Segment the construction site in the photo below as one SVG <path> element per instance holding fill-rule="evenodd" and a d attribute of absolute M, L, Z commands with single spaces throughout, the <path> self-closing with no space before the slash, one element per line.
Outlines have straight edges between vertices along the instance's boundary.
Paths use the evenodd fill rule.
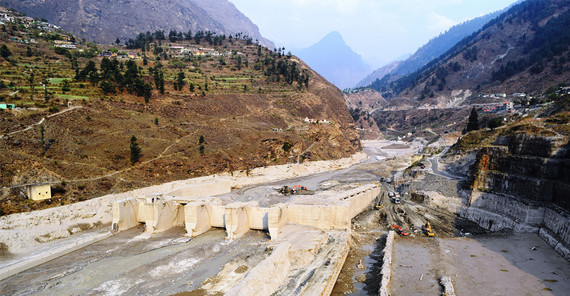
<path fill-rule="evenodd" d="M 490 231 L 465 213 L 470 198 L 460 185 L 462 177 L 439 171 L 438 155 L 425 158 L 419 163 L 409 161 L 424 148 L 424 143 L 417 141 L 409 143 L 377 141 L 364 143 L 364 153 L 345 160 L 261 168 L 245 174 L 220 175 L 171 183 L 77 204 L 72 208 L 59 208 L 2 217 L 1 241 L 6 247 L 0 262 L 0 295 L 342 295 L 564 295 L 570 287 L 570 267 L 566 258 L 535 232 Z"/>

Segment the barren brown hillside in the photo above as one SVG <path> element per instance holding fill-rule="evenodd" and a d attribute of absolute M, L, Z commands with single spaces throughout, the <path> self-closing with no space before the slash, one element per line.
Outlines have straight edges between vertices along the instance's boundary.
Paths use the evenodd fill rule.
<path fill-rule="evenodd" d="M 142 81 L 154 87 L 153 71 L 162 71 L 165 82 L 164 95 L 155 89 L 148 101 L 120 87 L 120 83 L 110 80 L 116 86 L 115 93 L 105 94 L 99 85 L 106 79 L 94 84 L 77 78 L 74 74 L 84 69 L 89 61 L 95 61 L 98 70 L 104 57 L 85 57 L 87 51 L 102 52 L 105 48 L 93 49 L 94 45 L 77 44 L 78 49 L 60 55 L 54 52 L 51 41 L 39 39 L 33 44 L 10 41 L 15 35 L 24 40 L 31 32 L 15 30 L 0 35 L 13 55 L 2 61 L 0 71 L 4 87 L 0 92 L 1 103 L 14 104 L 17 109 L 0 111 L 0 160 L 3 194 L 0 210 L 5 214 L 73 202 L 107 194 L 180 179 L 298 161 L 343 158 L 360 149 L 359 138 L 341 92 L 296 58 L 274 52 L 238 38 L 225 38 L 219 45 L 197 44 L 193 41 L 180 41 L 175 44 L 156 42 L 151 45 L 163 48 L 163 52 L 156 55 L 138 50 L 127 50 L 133 54 L 147 55 L 147 66 L 141 58 L 131 60 L 118 56 L 118 61 L 126 70 L 128 61 L 135 61 Z M 50 182 L 54 196 L 51 201 L 31 202 L 20 194 L 22 184 Z M 308 74 L 308 83 L 293 81 L 282 75 L 267 75 L 271 66 L 286 64 L 291 74 L 296 67 L 301 75 Z M 190 49 L 209 48 L 211 55 L 176 57 L 167 52 L 175 45 Z M 143 156 L 135 164 L 131 165 L 129 145 L 132 136 L 136 137 Z M 179 72 L 185 73 L 183 90 L 174 90 Z M 63 92 L 64 80 L 69 82 L 71 90 Z M 32 71 L 36 77 L 32 89 L 29 82 Z M 305 118 L 319 120 L 319 123 L 306 123 Z M 46 91 L 39 83 L 48 80 Z M 31 48 L 33 55 L 27 56 L 27 47 Z M 72 64 L 74 58 L 78 62 L 75 70 Z M 103 77 L 102 70 L 97 71 Z"/>

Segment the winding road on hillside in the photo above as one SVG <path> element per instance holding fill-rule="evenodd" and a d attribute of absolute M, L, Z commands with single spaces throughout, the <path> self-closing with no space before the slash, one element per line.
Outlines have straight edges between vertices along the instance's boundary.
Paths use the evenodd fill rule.
<path fill-rule="evenodd" d="M 46 119 L 48 119 L 77 109 L 83 108 L 83 106 L 74 106 L 56 113 L 48 115 L 48 116 L 42 118 L 39 122 L 32 124 L 23 129 L 11 132 L 4 135 L 0 135 L 0 140 L 4 138 L 4 136 L 8 136 L 16 134 L 27 131 L 31 129 L 36 126 L 42 125 Z"/>
<path fill-rule="evenodd" d="M 441 153 L 430 158 L 428 158 L 431 164 L 431 169 L 434 174 L 437 175 L 454 180 L 463 180 L 466 178 L 450 174 L 447 172 L 439 170 L 439 159 L 448 152 L 448 151 L 450 147 L 445 148 Z"/>

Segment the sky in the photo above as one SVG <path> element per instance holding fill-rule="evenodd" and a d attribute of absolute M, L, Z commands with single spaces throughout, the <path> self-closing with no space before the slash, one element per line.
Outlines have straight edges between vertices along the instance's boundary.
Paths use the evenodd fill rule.
<path fill-rule="evenodd" d="M 378 67 L 395 60 L 407 54 L 411 54 L 430 40 L 454 25 L 485 14 L 506 8 L 517 0 L 229 0 L 258 26 L 262 35 L 276 43 L 277 46 L 284 46 L 286 50 L 311 46 L 332 31 L 340 32 L 347 44 L 356 52 L 362 56 L 367 63 L 374 67 Z"/>

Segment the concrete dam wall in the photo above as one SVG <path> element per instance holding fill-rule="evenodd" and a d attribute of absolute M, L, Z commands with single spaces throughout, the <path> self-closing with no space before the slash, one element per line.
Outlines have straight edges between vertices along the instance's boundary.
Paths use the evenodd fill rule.
<path fill-rule="evenodd" d="M 380 193 L 380 186 L 373 184 L 364 185 L 350 190 L 321 192 L 315 195 L 297 195 L 286 204 L 282 203 L 269 207 L 260 206 L 255 202 L 246 203 L 236 202 L 224 204 L 222 200 L 213 196 L 229 192 L 231 187 L 229 182 L 216 181 L 215 183 L 192 184 L 185 188 L 181 188 L 171 192 L 152 194 L 136 198 L 117 201 L 113 203 L 113 231 L 123 231 L 144 223 L 146 232 L 151 233 L 161 232 L 177 226 L 185 226 L 188 236 L 197 236 L 214 227 L 226 229 L 228 239 L 235 239 L 251 229 L 268 231 L 272 239 L 278 237 L 281 229 L 287 224 L 294 224 L 314 227 L 324 230 L 336 229 L 341 230 L 346 230 L 350 228 L 352 219 L 370 205 Z"/>

